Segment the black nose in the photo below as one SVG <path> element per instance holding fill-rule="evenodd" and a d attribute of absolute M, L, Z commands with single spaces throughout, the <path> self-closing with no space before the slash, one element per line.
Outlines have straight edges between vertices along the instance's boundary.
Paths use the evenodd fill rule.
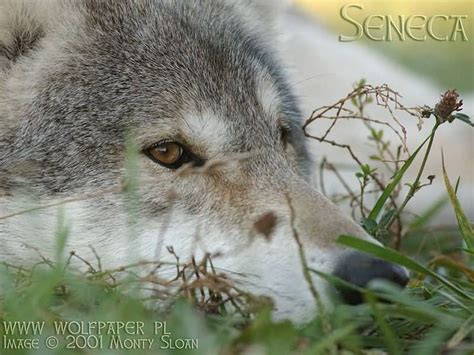
<path fill-rule="evenodd" d="M 360 287 L 366 287 L 371 280 L 379 279 L 389 281 L 402 287 L 406 286 L 409 279 L 407 271 L 401 266 L 392 264 L 382 260 L 363 253 L 353 251 L 341 259 L 334 272 L 334 275 L 353 285 Z M 343 286 L 339 286 L 338 289 L 345 302 L 349 304 L 359 304 L 363 302 L 363 297 L 359 291 Z"/>

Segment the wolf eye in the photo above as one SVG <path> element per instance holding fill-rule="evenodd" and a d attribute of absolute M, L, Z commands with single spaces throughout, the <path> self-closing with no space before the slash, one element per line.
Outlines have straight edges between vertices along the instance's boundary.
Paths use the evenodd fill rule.
<path fill-rule="evenodd" d="M 167 168 L 172 169 L 176 169 L 189 162 L 190 161 L 190 157 L 184 147 L 178 143 L 170 141 L 171 142 L 164 142 L 158 143 L 154 145 L 145 151 L 146 155 L 154 161 Z"/>

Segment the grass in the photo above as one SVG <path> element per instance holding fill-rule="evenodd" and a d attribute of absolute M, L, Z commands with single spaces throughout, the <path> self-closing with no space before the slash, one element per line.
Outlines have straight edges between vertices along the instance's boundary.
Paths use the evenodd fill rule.
<path fill-rule="evenodd" d="M 169 280 L 156 280 L 152 275 L 157 265 L 141 263 L 112 270 L 102 270 L 99 254 L 94 265 L 86 261 L 88 272 L 79 273 L 68 266 L 72 259 L 80 259 L 80 255 L 71 253 L 68 260 L 60 260 L 69 229 L 60 217 L 56 231 L 58 262 L 44 259 L 33 268 L 27 269 L 14 265 L 2 264 L 0 271 L 0 354 L 242 354 L 474 354 L 474 256 L 472 227 L 456 196 L 458 182 L 453 187 L 446 168 L 443 175 L 448 195 L 417 215 L 407 214 L 406 206 L 421 188 L 429 188 L 430 183 L 421 183 L 425 163 L 419 166 L 416 180 L 408 183 L 405 174 L 418 158 L 425 162 L 433 153 L 430 143 L 436 131 L 453 120 L 460 124 L 469 119 L 457 113 L 447 92 L 435 107 L 405 108 L 400 103 L 396 92 L 384 86 L 374 88 L 361 80 L 348 95 L 334 104 L 316 110 L 306 123 L 304 129 L 318 120 L 330 120 L 330 127 L 322 137 L 307 136 L 346 151 L 358 170 L 353 178 L 359 182 L 360 192 L 349 190 L 341 201 L 350 201 L 354 216 L 361 219 L 363 227 L 387 246 L 378 246 L 350 236 L 339 236 L 339 243 L 408 268 L 412 276 L 408 287 L 403 291 L 387 283 L 375 282 L 362 290 L 366 303 L 353 307 L 336 302 L 333 308 L 325 310 L 324 317 L 317 317 L 306 325 L 298 327 L 289 322 L 274 322 L 271 318 L 271 301 L 245 293 L 213 269 L 211 257 L 183 263 L 176 256 L 176 263 L 167 265 L 176 268 L 176 276 Z M 373 157 L 357 157 L 349 145 L 328 138 L 331 130 L 339 121 L 347 117 L 358 120 L 367 130 L 376 153 Z M 412 154 L 403 153 L 406 139 L 391 103 L 404 112 L 433 124 L 433 131 Z M 164 309 L 155 309 L 136 290 L 151 283 L 162 288 L 162 298 L 170 305 Z M 430 223 L 440 208 L 450 201 L 457 219 L 449 229 L 434 229 Z M 304 250 L 294 229 L 307 281 L 311 288 L 311 277 L 322 277 L 330 283 L 354 287 L 335 277 L 309 268 L 305 261 Z M 387 107 L 394 126 L 381 123 L 367 116 L 365 107 L 375 103 Z M 77 331 L 76 324 L 62 335 L 55 327 L 70 319 L 87 324 L 97 321 L 95 329 Z M 16 322 L 35 322 L 44 329 L 35 336 L 32 328 L 11 335 L 7 326 Z M 393 149 L 377 125 L 398 131 L 399 145 Z M 320 168 L 342 179 L 335 166 L 325 160 Z M 272 217 L 268 216 L 258 224 L 263 229 L 273 228 Z M 387 181 L 381 178 L 381 165 L 388 169 L 392 177 Z M 11 347 L 20 345 L 37 349 L 4 349 L 8 341 Z M 136 271 L 145 266 L 152 270 L 146 276 Z M 114 328 L 118 322 L 128 322 L 120 331 Z M 97 331 L 100 323 L 107 330 Z M 150 339 L 154 341 L 152 349 L 148 349 Z M 372 204 L 370 195 L 378 196 Z M 122 349 L 110 349 L 111 344 Z"/>

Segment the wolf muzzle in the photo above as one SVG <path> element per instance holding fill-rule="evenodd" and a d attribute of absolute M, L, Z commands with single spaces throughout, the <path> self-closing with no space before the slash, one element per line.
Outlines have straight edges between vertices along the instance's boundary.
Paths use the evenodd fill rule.
<path fill-rule="evenodd" d="M 408 272 L 401 266 L 392 264 L 382 260 L 360 252 L 353 251 L 341 260 L 334 271 L 334 275 L 351 284 L 358 287 L 366 287 L 372 280 L 385 280 L 400 286 L 405 287 L 409 279 Z M 356 290 L 345 286 L 339 286 L 338 289 L 344 301 L 349 304 L 354 305 L 362 303 L 364 300 L 362 294 Z"/>

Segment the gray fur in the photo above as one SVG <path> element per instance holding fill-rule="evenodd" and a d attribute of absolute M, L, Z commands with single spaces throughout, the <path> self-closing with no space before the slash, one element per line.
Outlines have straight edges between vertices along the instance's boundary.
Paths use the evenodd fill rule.
<path fill-rule="evenodd" d="M 278 88 L 282 103 L 276 108 L 288 121 L 299 120 L 299 113 L 279 65 L 269 49 L 256 37 L 241 25 L 242 20 L 232 10 L 232 6 L 218 1 L 204 1 L 200 7 L 188 1 L 165 2 L 155 1 L 92 1 L 83 1 L 84 23 L 72 24 L 71 32 L 75 34 L 66 40 L 61 49 L 68 56 L 48 59 L 48 67 L 38 68 L 41 72 L 33 86 L 36 94 L 29 101 L 20 103 L 21 114 L 13 128 L 1 133 L 2 149 L 1 163 L 3 174 L 14 178 L 17 165 L 34 167 L 43 173 L 31 176 L 34 185 L 55 193 L 93 185 L 100 187 L 110 184 L 119 170 L 119 165 L 123 157 L 115 153 L 124 151 L 127 132 L 143 126 L 152 126 L 159 120 L 178 120 L 184 110 L 196 112 L 207 108 L 222 114 L 222 118 L 233 122 L 235 141 L 229 143 L 228 152 L 247 151 L 262 145 L 272 146 L 278 141 L 278 128 L 273 117 L 266 117 L 259 111 L 255 91 L 260 73 L 265 70 Z M 28 54 L 26 65 L 35 58 L 47 56 L 47 49 L 38 44 Z M 257 131 L 248 131 L 249 121 L 261 121 Z M 300 139 L 295 139 L 300 155 L 305 155 Z M 29 38 L 39 37 L 40 33 L 22 33 Z M 295 135 L 301 135 L 297 125 L 291 124 Z M 26 49 L 19 48 L 8 51 L 20 54 Z M 41 41 L 48 41 L 47 34 Z"/>
<path fill-rule="evenodd" d="M 0 216 L 16 212 L 18 196 L 26 191 L 44 202 L 98 193 L 85 201 L 68 204 L 73 227 L 66 249 L 90 255 L 89 244 L 93 245 L 108 266 L 126 263 L 130 248 L 136 258 L 162 257 L 156 244 L 179 244 L 175 249 L 189 256 L 197 228 L 204 227 L 202 251 L 227 252 L 227 256 L 215 264 L 227 270 L 258 275 L 262 279 L 256 283 L 275 297 L 280 316 L 301 319 L 314 312 L 314 304 L 301 273 L 299 256 L 292 235 L 294 226 L 306 245 L 310 264 L 330 272 L 342 250 L 334 245 L 335 236 L 344 233 L 368 237 L 360 228 L 307 183 L 310 165 L 301 129 L 301 117 L 275 50 L 269 43 L 273 37 L 272 20 L 267 16 L 260 22 L 259 17 L 269 3 L 262 2 L 253 8 L 249 2 L 172 0 L 97 0 L 64 1 L 46 0 L 42 2 L 24 1 L 3 9 L 5 15 L 0 20 L 0 54 L 4 63 L 0 76 L 0 182 L 3 194 Z M 49 233 L 54 220 L 54 210 L 41 211 L 41 226 L 31 232 L 29 220 L 18 216 L 0 221 L 0 259 L 24 263 L 32 262 L 34 255 L 25 245 L 30 245 L 48 256 L 54 253 L 54 241 Z M 246 156 L 234 165 L 225 165 L 208 174 L 181 175 L 152 162 L 142 151 L 162 139 L 176 140 L 186 145 L 207 164 L 216 161 L 232 162 L 236 156 Z M 135 170 L 139 181 L 137 192 L 140 198 L 134 237 L 130 240 L 126 232 L 129 220 L 124 210 L 123 197 L 115 193 L 100 195 L 101 191 L 119 185 L 127 175 L 126 149 L 131 136 L 138 154 Z M 248 236 L 254 221 L 269 210 L 278 214 L 279 226 L 273 242 L 255 241 L 249 245 Z M 291 226 L 288 198 L 294 209 L 295 221 Z M 9 21 L 22 14 L 23 21 Z M 170 203 L 170 189 L 177 195 Z M 169 224 L 169 233 L 159 234 Z M 274 275 L 276 267 L 282 272 Z"/>

